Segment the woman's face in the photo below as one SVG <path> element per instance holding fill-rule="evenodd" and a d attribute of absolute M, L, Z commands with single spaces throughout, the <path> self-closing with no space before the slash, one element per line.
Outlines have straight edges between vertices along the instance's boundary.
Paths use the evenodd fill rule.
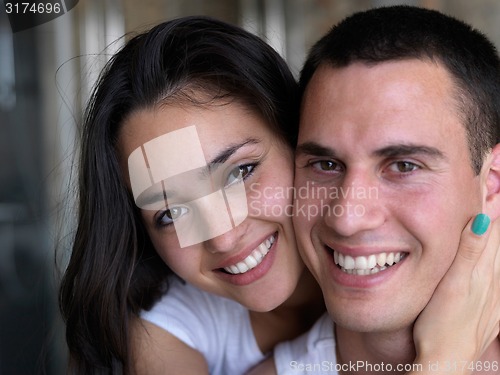
<path fill-rule="evenodd" d="M 292 211 L 293 157 L 290 148 L 277 138 L 263 119 L 239 104 L 234 102 L 226 105 L 194 106 L 164 106 L 135 112 L 124 121 L 120 135 L 119 144 L 121 163 L 142 214 L 145 226 L 159 255 L 178 276 L 201 289 L 232 299 L 255 311 L 270 311 L 288 299 L 295 289 L 304 266 L 297 252 L 291 220 Z"/>

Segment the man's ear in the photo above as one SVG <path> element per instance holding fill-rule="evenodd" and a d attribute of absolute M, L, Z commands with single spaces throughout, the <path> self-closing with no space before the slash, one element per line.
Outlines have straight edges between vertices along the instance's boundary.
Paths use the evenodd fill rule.
<path fill-rule="evenodd" d="M 491 219 L 494 220 L 500 217 L 500 144 L 497 144 L 491 151 L 484 164 L 482 173 L 485 175 L 485 194 L 483 211 L 490 216 Z"/>

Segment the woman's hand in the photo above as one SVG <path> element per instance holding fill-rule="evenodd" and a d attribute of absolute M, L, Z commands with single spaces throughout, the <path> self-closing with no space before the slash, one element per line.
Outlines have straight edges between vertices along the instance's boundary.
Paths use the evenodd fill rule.
<path fill-rule="evenodd" d="M 441 281 L 428 304 L 417 320 L 414 327 L 414 337 L 417 353 L 417 362 L 427 366 L 429 362 L 440 364 L 442 370 L 450 364 L 456 363 L 461 364 L 478 360 L 499 333 L 500 325 L 500 223 L 493 223 L 484 235 L 475 235 L 471 229 L 473 220 L 470 221 L 463 232 L 456 257 L 451 267 Z M 458 368 L 458 372 L 442 371 L 448 374 L 470 373 L 465 369 Z"/>

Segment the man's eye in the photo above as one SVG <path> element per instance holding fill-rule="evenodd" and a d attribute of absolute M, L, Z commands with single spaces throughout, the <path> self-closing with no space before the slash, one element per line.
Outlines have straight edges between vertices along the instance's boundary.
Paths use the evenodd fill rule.
<path fill-rule="evenodd" d="M 185 207 L 173 207 L 171 208 L 164 210 L 166 211 L 161 212 L 157 219 L 157 224 L 160 226 L 166 226 L 171 224 L 176 220 L 188 212 L 188 209 Z"/>
<path fill-rule="evenodd" d="M 318 161 L 311 163 L 311 166 L 316 169 L 320 171 L 333 172 L 341 171 L 342 166 L 338 163 L 334 161 L 328 160 L 320 160 L 322 161 Z"/>
<path fill-rule="evenodd" d="M 411 162 L 405 161 L 399 161 L 394 163 L 389 167 L 391 168 L 393 172 L 404 173 L 409 173 L 414 171 L 420 168 L 417 164 Z"/>
<path fill-rule="evenodd" d="M 246 165 L 242 165 L 237 167 L 232 170 L 231 171 L 228 176 L 226 182 L 226 187 L 243 180 L 249 176 L 252 172 L 255 166 L 254 164 L 248 164 Z"/>

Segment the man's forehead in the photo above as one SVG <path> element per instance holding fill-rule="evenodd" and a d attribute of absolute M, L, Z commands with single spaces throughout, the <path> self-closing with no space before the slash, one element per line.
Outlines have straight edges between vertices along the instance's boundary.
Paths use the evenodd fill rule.
<path fill-rule="evenodd" d="M 336 68 L 324 65 L 319 68 L 317 76 L 312 79 L 304 97 L 299 132 L 299 143 L 314 141 L 333 141 L 337 138 L 342 138 L 342 142 L 351 142 L 354 146 L 368 136 L 369 132 L 377 132 L 375 139 L 384 140 L 394 140 L 393 144 L 421 144 L 432 147 L 432 142 L 424 142 L 425 138 L 449 138 L 449 132 L 457 133 L 459 126 L 465 141 L 465 131 L 462 124 L 462 117 L 455 102 L 453 85 L 444 69 L 429 61 L 416 60 L 384 63 L 373 66 L 353 64 L 345 68 Z M 375 148 L 388 146 L 382 143 Z"/>
<path fill-rule="evenodd" d="M 325 62 L 319 65 L 305 89 L 304 93 L 303 104 L 319 89 L 333 95 L 338 94 L 340 88 L 342 95 L 346 93 L 348 88 L 353 89 L 367 89 L 366 84 L 374 84 L 379 89 L 404 89 L 412 91 L 421 89 L 438 91 L 442 95 L 454 95 L 456 86 L 453 76 L 443 64 L 438 61 L 427 59 L 408 58 L 408 59 L 381 61 L 376 63 L 361 61 L 355 61 L 345 66 L 334 66 Z"/>

